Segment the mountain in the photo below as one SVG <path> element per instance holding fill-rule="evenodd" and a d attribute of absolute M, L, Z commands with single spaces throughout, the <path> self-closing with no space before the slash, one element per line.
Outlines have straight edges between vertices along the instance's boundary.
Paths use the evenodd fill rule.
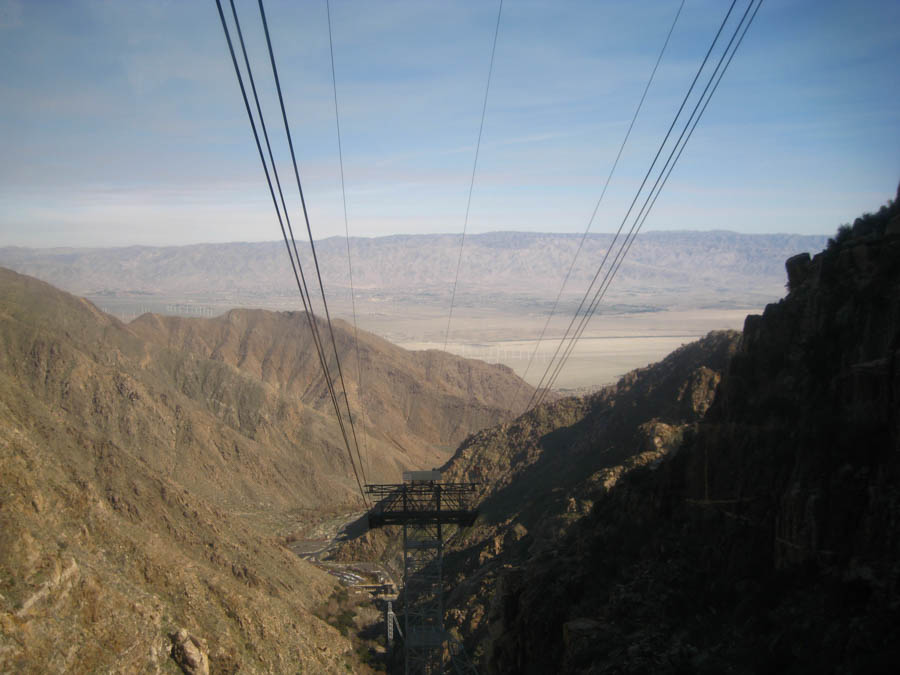
<path fill-rule="evenodd" d="M 710 405 L 727 362 L 739 345 L 738 332 L 716 332 L 676 350 L 662 361 L 627 374 L 619 382 L 585 398 L 569 398 L 541 406 L 510 422 L 470 435 L 442 470 L 446 481 L 478 483 L 480 519 L 476 525 L 453 540 L 446 555 L 448 624 L 465 636 L 472 654 L 483 658 L 488 641 L 488 618 L 492 591 L 509 570 L 543 554 L 553 554 L 559 538 L 575 522 L 589 513 L 598 496 L 612 489 L 632 468 L 657 465 L 696 426 Z"/>
<path fill-rule="evenodd" d="M 295 672 L 300 665 L 308 672 L 364 672 L 347 639 L 313 614 L 333 596 L 334 582 L 278 543 L 303 524 L 307 510 L 357 507 L 356 486 L 319 370 L 304 315 L 237 310 L 212 320 L 146 316 L 126 325 L 86 301 L 9 270 L 0 270 L 0 625 L 0 671 L 171 671 L 169 654 L 204 654 L 214 672 Z M 361 390 L 364 404 L 356 428 L 365 434 L 373 480 L 398 480 L 401 468 L 433 466 L 446 459 L 453 444 L 480 425 L 497 424 L 525 402 L 532 391 L 507 369 L 432 352 L 410 353 L 360 332 L 361 388 L 350 329 L 338 321 L 334 332 L 353 406 Z"/>
<path fill-rule="evenodd" d="M 638 397 L 619 401 L 611 392 L 598 398 L 561 400 L 507 425 L 480 433 L 462 446 L 445 469 L 452 478 L 484 475 L 493 483 L 484 500 L 485 522 L 462 535 L 445 562 L 449 593 L 447 621 L 459 630 L 487 673 L 823 673 L 889 673 L 900 663 L 900 523 L 900 425 L 896 396 L 900 381 L 900 199 L 842 229 L 821 254 L 792 256 L 787 262 L 789 294 L 747 319 L 740 340 L 729 344 L 720 382 L 712 364 L 678 372 L 679 354 L 620 383 L 619 388 L 635 387 Z"/>
<path fill-rule="evenodd" d="M 159 311 L 186 302 L 180 311 L 217 311 L 238 306 L 283 308 L 294 302 L 293 283 L 282 242 L 262 242 L 163 247 L 139 246 L 103 249 L 50 249 L 0 248 L 0 264 L 89 298 L 99 306 L 127 315 L 145 307 Z M 704 232 L 647 232 L 637 237 L 610 292 L 610 302 L 628 306 L 757 307 L 777 296 L 782 288 L 781 263 L 788 255 L 823 247 L 826 237 L 777 234 L 751 235 L 722 231 Z M 581 239 L 581 234 L 496 232 L 466 236 L 457 299 L 459 307 L 516 310 L 552 303 Z M 365 316 L 382 311 L 386 303 L 414 302 L 417 308 L 448 305 L 459 253 L 460 235 L 398 235 L 374 238 L 353 238 L 350 243 L 359 311 Z M 339 237 L 317 241 L 317 251 L 331 300 L 345 315 L 349 313 L 347 243 Z M 579 299 L 613 240 L 611 234 L 588 234 L 562 299 L 565 307 Z M 299 247 L 304 266 L 312 267 L 308 245 Z"/>
<path fill-rule="evenodd" d="M 2 270 L 0 278 L 4 293 L 6 348 L 3 358 L 4 372 L 66 420 L 124 448 L 137 448 L 156 470 L 169 474 L 187 472 L 183 479 L 208 496 L 231 503 L 249 504 L 271 501 L 276 494 L 278 506 L 334 504 L 353 499 L 356 487 L 304 314 L 237 309 L 210 320 L 145 315 L 126 325 L 87 303 L 26 277 Z M 335 338 L 357 424 L 359 441 L 377 480 L 397 479 L 402 468 L 438 464 L 469 431 L 498 422 L 526 402 L 532 390 L 506 368 L 431 352 L 408 352 L 362 331 L 359 336 L 362 388 L 358 374 L 352 331 L 340 321 L 335 322 Z M 327 339 L 327 325 L 318 326 Z M 191 460 L 182 464 L 182 452 Z"/>
<path fill-rule="evenodd" d="M 350 398 L 359 425 L 360 445 L 376 444 L 372 460 L 381 479 L 399 475 L 404 466 L 433 464 L 441 452 L 449 453 L 468 432 L 497 423 L 525 405 L 533 390 L 507 368 L 455 357 L 436 350 L 408 351 L 364 331 L 358 332 L 359 370 L 357 366 L 354 328 L 339 319 L 334 322 L 334 336 Z M 140 337 L 180 355 L 225 365 L 282 396 L 294 399 L 322 413 L 332 427 L 333 409 L 304 314 L 258 310 L 233 310 L 213 320 L 143 315 L 128 325 Z M 233 401 L 229 410 L 220 413 L 238 425 L 242 423 L 237 416 L 254 414 L 249 401 Z M 330 347 L 327 324 L 319 322 L 320 334 Z M 214 400 L 220 400 L 220 390 L 205 392 Z M 334 359 L 328 359 L 331 370 L 338 377 Z M 277 434 L 277 425 L 263 430 Z"/>
<path fill-rule="evenodd" d="M 444 481 L 474 483 L 480 515 L 476 525 L 449 538 L 444 557 L 446 625 L 465 637 L 469 653 L 482 661 L 490 641 L 488 616 L 495 588 L 507 572 L 544 552 L 553 551 L 559 539 L 574 522 L 588 514 L 598 495 L 610 489 L 636 466 L 655 465 L 691 432 L 709 408 L 722 374 L 741 341 L 736 331 L 718 331 L 680 348 L 660 362 L 628 373 L 616 383 L 586 397 L 569 397 L 539 406 L 513 420 L 475 433 L 466 438 L 442 469 Z M 403 567 L 399 534 L 388 529 L 368 530 L 360 522 L 356 532 L 333 552 L 334 560 L 381 560 L 402 576 Z"/>

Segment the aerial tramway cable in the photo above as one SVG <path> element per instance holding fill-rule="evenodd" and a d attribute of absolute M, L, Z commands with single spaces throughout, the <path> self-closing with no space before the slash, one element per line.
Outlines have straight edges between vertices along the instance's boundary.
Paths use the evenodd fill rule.
<path fill-rule="evenodd" d="M 245 49 L 244 52 L 245 62 L 251 82 L 261 126 L 264 130 L 268 150 L 285 213 L 283 219 L 272 183 L 272 179 L 265 158 L 236 56 L 230 33 L 221 4 L 221 0 L 216 0 L 216 4 L 238 82 L 272 200 L 285 243 L 295 280 L 299 290 L 307 319 L 323 372 L 349 457 L 353 471 L 364 505 L 368 504 L 354 459 L 335 390 L 318 334 L 317 324 L 295 242 L 293 253 L 287 236 L 290 229 L 289 218 L 271 150 L 256 90 Z M 230 0 L 236 27 L 243 47 L 243 41 L 233 0 Z M 288 223 L 288 230 L 285 229 L 285 219 Z M 338 358 L 336 347 L 334 356 Z M 352 417 L 350 421 L 352 427 Z"/>
<path fill-rule="evenodd" d="M 553 373 L 537 397 L 536 405 L 543 401 L 547 391 L 552 387 L 582 334 L 604 296 L 675 166 L 741 43 L 763 1 L 751 0 L 731 36 L 681 132 L 643 203 L 625 238 L 581 319 L 578 327 L 571 337 L 564 336 L 560 345 L 568 338 L 569 342 L 560 360 L 550 364 L 544 376 L 553 368 Z M 735 4 L 731 7 L 679 110 L 660 148 L 662 150 L 716 42 Z M 617 232 L 617 237 L 628 218 L 659 156 L 659 151 Z M 602 269 L 602 263 L 573 319 L 573 324 Z M 611 245 L 604 259 L 604 264 L 613 246 Z M 751 14 L 754 2 L 756 6 Z"/>
<path fill-rule="evenodd" d="M 337 367 L 350 427 L 360 464 L 362 464 L 359 447 L 341 364 L 332 325 L 316 250 L 305 199 L 299 174 L 298 166 L 285 106 L 264 7 L 263 0 L 258 0 L 259 7 L 279 102 L 291 157 L 293 169 L 296 180 L 317 278 Z M 299 260 L 292 230 L 289 229 L 295 252 Z"/>
<path fill-rule="evenodd" d="M 716 81 L 702 105 L 697 116 L 693 118 L 693 123 L 690 119 L 684 128 L 691 127 L 680 146 L 676 145 L 677 151 L 673 160 L 670 153 L 671 163 L 667 162 L 660 174 L 666 173 L 661 182 L 657 179 L 658 187 L 654 185 L 655 193 L 651 190 L 652 199 L 649 199 L 649 206 L 646 201 L 635 221 L 637 228 L 627 241 L 624 250 L 620 250 L 620 254 L 614 262 L 609 280 L 602 286 L 602 290 L 592 303 L 589 314 L 592 315 L 603 299 L 613 279 L 620 268 L 636 237 L 646 220 L 664 186 L 671 174 L 682 153 L 699 122 L 733 58 L 757 13 L 763 0 L 759 0 L 749 19 L 743 26 L 742 32 L 717 78 L 715 73 L 722 64 L 721 58 L 710 80 L 716 79 Z M 751 0 L 750 4 L 742 19 L 746 18 L 747 13 L 755 0 Z M 559 372 L 558 368 L 549 387 L 553 385 Z M 578 336 L 582 334 L 585 326 L 582 326 Z M 729 48 L 734 39 L 734 35 L 729 43 Z M 565 357 L 571 353 L 571 346 Z M 737 30 L 741 30 L 739 22 Z M 700 100 L 704 100 L 702 94 Z M 724 52 L 727 53 L 728 47 Z"/>
<path fill-rule="evenodd" d="M 760 0 L 748 21 L 747 16 L 755 0 L 751 0 L 744 14 L 721 57 L 671 153 L 659 174 L 650 193 L 641 208 L 623 245 L 620 249 L 607 275 L 597 292 L 576 334 L 576 341 L 582 335 L 589 320 L 601 302 L 644 223 L 688 142 L 739 46 L 762 3 Z M 569 344 L 562 360 L 556 369 L 548 387 L 552 387 L 562 367 L 574 348 L 574 341 Z M 729 56 L 728 52 L 743 23 L 743 29 L 740 36 Z M 711 90 L 708 87 L 716 80 Z"/>
<path fill-rule="evenodd" d="M 281 228 L 295 275 L 299 269 L 298 285 L 310 328 L 312 338 L 322 367 L 329 393 L 336 410 L 339 409 L 337 397 L 327 363 L 313 308 L 312 301 L 295 243 L 293 256 L 282 224 Z M 234 1 L 230 0 L 231 9 L 255 103 L 256 108 L 278 192 L 288 231 L 293 242 L 293 235 L 289 212 L 287 208 L 263 113 L 261 107 L 240 24 Z M 338 422 L 346 442 L 347 434 L 343 419 L 339 415 Z M 363 474 L 363 482 L 365 482 L 365 472 L 360 458 L 360 469 Z M 293 259 L 296 254 L 296 265 Z"/>
<path fill-rule="evenodd" d="M 686 0 L 681 0 L 680 4 L 649 77 L 611 168 L 571 262 L 563 280 L 553 306 L 546 320 L 521 378 L 524 381 L 528 374 L 551 321 L 555 314 L 561 298 L 589 232 L 596 218 L 597 213 L 606 193 L 647 95 L 684 6 Z"/>
<path fill-rule="evenodd" d="M 639 232 L 655 203 L 698 124 L 710 101 L 762 4 L 762 0 L 758 2 L 749 19 L 747 17 L 756 0 L 751 0 L 732 35 L 684 127 L 633 223 L 630 230 L 594 296 L 567 348 L 561 360 L 557 363 L 553 374 L 542 394 L 552 387 L 574 347 L 575 342 L 581 337 L 588 322 L 602 300 Z M 739 31 L 741 34 L 730 53 L 730 49 Z M 709 89 L 714 79 L 716 83 Z"/>
<path fill-rule="evenodd" d="M 264 117 L 262 112 L 255 81 L 243 38 L 243 34 L 235 7 L 234 0 L 230 0 L 232 13 L 255 103 L 272 170 L 288 230 L 291 231 L 290 216 L 285 200 Z M 312 338 L 324 372 L 328 372 L 327 360 L 324 356 L 324 351 L 319 333 L 314 322 L 315 318 L 304 273 L 298 257 L 296 262 L 288 242 L 283 223 L 281 227 L 290 261 L 296 278 L 299 269 L 298 287 L 309 324 Z M 331 377 L 327 375 L 327 382 L 332 383 L 329 387 L 329 394 L 336 399 Z M 339 423 L 344 431 L 343 420 L 339 418 Z M 275 207 L 280 221 L 281 214 Z"/>
<path fill-rule="evenodd" d="M 265 163 L 259 144 L 254 122 L 246 98 L 246 93 L 240 73 L 235 62 L 235 66 L 248 114 L 260 154 L 260 158 L 266 175 L 279 223 L 285 242 L 289 258 L 310 328 L 312 337 L 324 372 L 327 372 L 327 363 L 324 358 L 320 339 L 316 329 L 304 273 L 298 259 L 296 263 L 290 247 L 282 218 L 282 213 L 279 209 L 272 190 L 268 167 Z M 247 70 L 257 109 L 272 168 L 272 174 L 275 180 L 284 213 L 284 217 L 290 229 L 290 219 L 268 136 L 267 129 L 260 105 L 251 68 L 249 62 L 238 17 L 236 11 L 233 0 L 230 1 L 231 7 Z M 226 38 L 231 46 L 230 35 L 227 30 L 227 25 L 223 24 L 226 30 Z M 326 377 L 326 382 L 331 382 L 331 377 Z M 343 431 L 343 419 L 339 420 Z M 334 396 L 333 389 L 329 388 L 330 393 Z M 232 50 L 232 59 L 234 55 Z"/>
<path fill-rule="evenodd" d="M 682 102 L 641 183 L 629 208 L 620 225 L 597 270 L 556 349 L 529 402 L 526 406 L 526 411 L 537 401 L 542 401 L 544 397 L 542 388 L 551 370 L 555 366 L 558 355 L 587 299 L 607 261 L 608 257 L 620 235 L 628 218 L 644 187 L 683 109 L 713 50 L 716 43 L 732 12 L 737 0 L 733 0 Z"/>
<path fill-rule="evenodd" d="M 341 133 L 335 69 L 330 0 L 326 0 L 326 7 L 333 92 L 340 171 L 344 221 L 347 249 L 347 258 L 354 332 L 354 339 L 357 367 L 357 374 L 358 404 L 361 418 L 364 418 L 363 383 L 359 344 L 358 327 L 352 266 L 344 170 Z M 364 420 L 362 426 L 363 448 L 366 460 L 367 470 L 371 477 L 371 466 Z"/>
<path fill-rule="evenodd" d="M 314 344 L 319 357 L 328 390 L 337 415 L 340 429 L 351 460 L 351 464 L 365 504 L 365 496 L 362 490 L 357 470 L 353 461 L 345 426 L 340 411 L 336 395 L 318 332 L 318 326 L 298 254 L 295 263 L 296 246 L 292 255 L 291 249 L 271 183 L 271 179 L 262 152 L 258 135 L 246 95 L 246 91 L 234 53 L 233 47 L 221 7 L 217 0 L 217 4 L 238 80 L 265 173 L 288 254 L 304 307 Z M 265 136 L 273 170 L 284 210 L 284 216 L 290 232 L 289 214 L 284 203 L 284 198 L 271 149 L 255 86 L 245 48 L 244 56 L 253 89 L 257 110 L 260 115 L 260 121 Z M 232 0 L 231 5 L 239 36 L 243 43 L 239 20 Z"/>
<path fill-rule="evenodd" d="M 751 0 L 734 31 L 705 87 L 666 160 L 623 242 L 606 273 L 579 325 L 569 342 L 561 359 L 557 362 L 552 376 L 538 401 L 543 400 L 547 390 L 552 387 L 573 350 L 576 342 L 582 335 L 588 322 L 598 307 L 647 217 L 664 185 L 672 171 L 721 79 L 759 8 L 761 0 L 747 22 L 747 17 L 755 1 Z M 728 57 L 729 51 L 743 25 L 743 33 Z M 726 66 L 715 80 L 724 61 Z M 717 81 L 710 91 L 713 80 Z M 690 132 L 684 136 L 690 126 Z"/>
<path fill-rule="evenodd" d="M 483 101 L 480 124 L 477 138 L 475 152 L 468 193 L 463 227 L 454 281 L 452 289 L 443 351 L 446 352 L 449 338 L 449 334 L 460 271 L 467 227 L 470 211 L 473 191 L 477 168 L 484 123 L 492 76 L 496 48 L 502 12 L 503 0 L 500 0 L 493 39 L 488 74 Z"/>

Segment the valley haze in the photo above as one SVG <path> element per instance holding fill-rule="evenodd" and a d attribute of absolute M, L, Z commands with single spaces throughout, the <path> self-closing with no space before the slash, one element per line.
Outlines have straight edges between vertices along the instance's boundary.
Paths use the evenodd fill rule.
<path fill-rule="evenodd" d="M 582 235 L 521 232 L 494 232 L 466 236 L 450 334 L 444 336 L 461 235 L 400 235 L 350 239 L 358 326 L 408 349 L 444 349 L 461 356 L 508 365 L 535 386 L 614 235 L 589 233 L 530 369 L 528 365 Z M 826 241 L 825 235 L 743 234 L 724 231 L 647 232 L 640 235 L 557 383 L 561 390 L 583 390 L 608 383 L 629 370 L 646 364 L 715 329 L 740 329 L 745 316 L 776 300 L 784 293 L 784 260 L 799 252 L 820 250 Z M 237 307 L 294 310 L 301 308 L 282 241 L 159 247 L 137 246 L 110 248 L 0 248 L 0 264 L 91 300 L 101 309 L 127 322 L 147 312 L 209 318 Z M 346 238 L 334 237 L 316 242 L 331 314 L 352 321 Z M 303 265 L 313 265 L 308 243 L 299 245 Z"/>

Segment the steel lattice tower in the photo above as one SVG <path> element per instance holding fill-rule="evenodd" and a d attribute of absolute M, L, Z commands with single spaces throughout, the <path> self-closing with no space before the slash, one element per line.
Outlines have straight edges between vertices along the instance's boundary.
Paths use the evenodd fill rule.
<path fill-rule="evenodd" d="M 448 526 L 466 527 L 474 524 L 478 511 L 469 505 L 476 491 L 474 483 L 441 483 L 441 474 L 437 471 L 404 472 L 402 484 L 367 485 L 365 490 L 377 500 L 369 516 L 369 528 L 397 525 L 402 526 L 404 555 L 403 614 L 404 671 L 406 675 L 436 675 L 444 672 L 445 655 L 449 657 L 456 672 L 475 673 L 475 668 L 467 660 L 460 644 L 443 629 L 442 564 L 444 537 Z"/>

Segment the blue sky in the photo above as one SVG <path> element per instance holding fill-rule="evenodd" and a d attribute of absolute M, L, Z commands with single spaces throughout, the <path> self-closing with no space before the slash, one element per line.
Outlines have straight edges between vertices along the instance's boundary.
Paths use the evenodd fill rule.
<path fill-rule="evenodd" d="M 213 1 L 0 1 L 0 245 L 87 246 L 272 240 L 280 236 Z M 894 196 L 900 172 L 900 2 L 884 1 L 767 0 L 647 223 L 645 229 L 728 229 L 746 232 L 825 233 Z M 680 0 L 608 1 L 505 0 L 468 232 L 507 230 L 578 232 L 584 229 Z M 359 236 L 461 231 L 497 6 L 493 2 L 332 0 L 332 16 L 351 234 Z M 316 238 L 344 233 L 324 1 L 270 2 L 266 6 Z M 725 0 L 688 0 L 593 230 L 615 231 L 727 7 Z M 255 1 L 237 1 L 271 129 L 279 120 Z M 286 145 L 278 144 L 279 161 L 287 160 Z"/>

